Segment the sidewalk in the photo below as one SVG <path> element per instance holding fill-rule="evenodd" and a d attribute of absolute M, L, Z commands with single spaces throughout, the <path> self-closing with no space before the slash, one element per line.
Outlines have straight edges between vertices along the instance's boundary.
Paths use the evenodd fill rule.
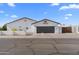
<path fill-rule="evenodd" d="M 15 35 L 13 36 L 14 35 L 9 36 L 11 35 L 5 36 L 6 35 L 1 35 L 0 38 L 79 38 L 79 34 L 73 34 L 68 33 L 64 34 L 41 34 L 29 35 L 20 36 L 22 35 L 18 36 L 20 35 Z"/>

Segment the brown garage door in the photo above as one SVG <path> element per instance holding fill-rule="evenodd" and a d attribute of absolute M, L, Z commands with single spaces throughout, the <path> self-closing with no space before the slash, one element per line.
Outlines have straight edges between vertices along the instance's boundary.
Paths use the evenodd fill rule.
<path fill-rule="evenodd" d="M 72 33 L 72 28 L 70 27 L 62 27 L 62 33 Z"/>
<path fill-rule="evenodd" d="M 54 33 L 55 32 L 55 28 L 52 26 L 40 26 L 42 27 L 37 27 L 37 33 Z"/>

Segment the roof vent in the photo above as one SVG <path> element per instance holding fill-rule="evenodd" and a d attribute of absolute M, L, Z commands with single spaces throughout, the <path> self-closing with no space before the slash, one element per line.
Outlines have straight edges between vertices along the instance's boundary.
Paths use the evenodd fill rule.
<path fill-rule="evenodd" d="M 47 20 L 46 22 L 45 20 L 43 24 L 48 24 Z"/>

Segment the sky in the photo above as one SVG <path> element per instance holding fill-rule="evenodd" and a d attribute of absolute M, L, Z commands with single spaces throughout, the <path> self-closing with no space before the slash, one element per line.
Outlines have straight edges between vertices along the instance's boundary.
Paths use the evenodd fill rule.
<path fill-rule="evenodd" d="M 23 17 L 27 17 L 38 21 L 46 18 L 47 19 L 48 19 L 58 22 L 62 24 L 71 25 L 78 25 L 79 23 L 79 3 L 0 3 L 0 26 L 1 26 L 5 24 L 15 20 Z"/>

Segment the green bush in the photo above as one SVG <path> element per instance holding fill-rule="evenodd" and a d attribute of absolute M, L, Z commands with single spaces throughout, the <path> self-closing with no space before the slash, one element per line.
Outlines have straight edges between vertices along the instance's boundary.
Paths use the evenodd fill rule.
<path fill-rule="evenodd" d="M 13 33 L 14 32 L 18 30 L 15 28 L 12 29 Z"/>
<path fill-rule="evenodd" d="M 7 27 L 6 24 L 4 25 L 1 27 L 0 26 L 0 31 L 7 31 Z"/>

